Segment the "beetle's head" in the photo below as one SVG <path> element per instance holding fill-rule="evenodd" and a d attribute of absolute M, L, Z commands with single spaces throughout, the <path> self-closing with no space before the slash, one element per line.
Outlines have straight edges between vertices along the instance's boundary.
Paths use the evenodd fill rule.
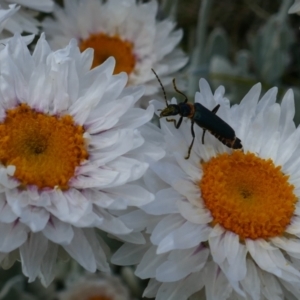
<path fill-rule="evenodd" d="M 160 118 L 170 116 L 179 114 L 179 109 L 178 105 L 174 104 L 170 104 L 172 105 L 169 105 L 165 108 L 162 110 L 161 109 Z"/>

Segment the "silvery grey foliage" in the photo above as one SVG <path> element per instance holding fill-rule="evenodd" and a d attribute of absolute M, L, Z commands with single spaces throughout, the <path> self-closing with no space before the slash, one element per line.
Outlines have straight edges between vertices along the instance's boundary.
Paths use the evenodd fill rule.
<path fill-rule="evenodd" d="M 224 29 L 219 27 L 213 28 L 205 40 L 205 42 L 202 40 L 200 45 L 196 37 L 195 41 L 196 45 L 193 47 L 192 54 L 193 59 L 190 63 L 188 71 L 189 85 L 188 95 L 192 95 L 197 87 L 193 82 L 193 77 L 205 77 L 216 87 L 221 84 L 225 86 L 230 100 L 234 103 L 239 101 L 250 87 L 257 82 L 261 82 L 265 90 L 273 86 L 278 86 L 280 94 L 292 87 L 297 98 L 300 93 L 297 86 L 290 86 L 283 82 L 283 77 L 291 61 L 290 53 L 291 47 L 295 43 L 294 28 L 290 26 L 288 11 L 293 1 L 291 0 L 283 0 L 277 13 L 270 16 L 265 23 L 254 35 L 248 36 L 245 31 L 245 38 L 248 42 L 248 49 L 242 49 L 233 53 L 230 43 L 230 38 Z M 203 19 L 201 26 L 198 26 L 196 36 L 206 36 L 203 32 L 207 29 L 207 24 L 203 24 Z M 206 9 L 205 14 L 209 13 L 207 8 L 212 4 L 213 0 L 208 0 L 211 4 L 201 5 L 200 10 Z M 300 107 L 296 109 L 296 122 L 299 123 L 300 119 Z M 204 21 L 208 22 L 209 18 L 207 15 Z"/>

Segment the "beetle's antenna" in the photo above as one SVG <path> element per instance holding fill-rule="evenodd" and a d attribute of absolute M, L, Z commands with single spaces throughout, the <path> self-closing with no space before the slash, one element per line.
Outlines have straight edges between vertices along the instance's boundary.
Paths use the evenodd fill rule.
<path fill-rule="evenodd" d="M 166 106 L 168 106 L 167 99 L 164 87 L 163 87 L 162 83 L 157 74 L 154 70 L 154 69 L 151 68 L 152 71 L 156 77 L 163 91 L 164 96 L 166 104 Z"/>
<path fill-rule="evenodd" d="M 178 89 L 175 82 L 175 78 L 173 78 L 173 86 L 176 92 L 180 94 L 185 97 L 184 103 L 186 103 L 188 100 L 187 96 L 182 92 L 179 90 Z"/>

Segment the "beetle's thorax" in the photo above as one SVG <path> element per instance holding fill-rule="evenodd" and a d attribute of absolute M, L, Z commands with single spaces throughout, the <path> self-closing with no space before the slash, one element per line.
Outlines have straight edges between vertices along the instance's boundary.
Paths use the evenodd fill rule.
<path fill-rule="evenodd" d="M 184 117 L 192 118 L 194 116 L 195 108 L 194 110 L 194 105 L 190 103 L 186 102 L 188 103 L 180 103 L 178 104 L 179 108 L 179 114 Z"/>

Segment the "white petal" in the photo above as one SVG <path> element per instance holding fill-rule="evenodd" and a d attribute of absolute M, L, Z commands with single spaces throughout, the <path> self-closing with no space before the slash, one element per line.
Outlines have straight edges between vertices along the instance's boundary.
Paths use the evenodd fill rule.
<path fill-rule="evenodd" d="M 222 247 L 222 245 L 224 242 L 223 238 L 225 231 L 221 226 L 217 225 L 216 224 L 210 233 L 209 238 L 209 243 L 211 250 L 212 255 L 214 260 L 215 261 L 219 264 L 223 262 L 226 258 L 226 254 L 227 254 L 224 250 L 224 244 Z"/>
<path fill-rule="evenodd" d="M 186 222 L 185 221 L 179 214 L 175 214 L 173 215 L 168 215 L 161 220 L 157 225 L 153 231 L 151 236 L 151 240 L 154 245 L 158 245 L 164 238 L 174 230 L 179 227 Z"/>
<path fill-rule="evenodd" d="M 198 245 L 202 242 L 208 240 L 208 237 L 211 230 L 209 227 L 191 223 L 187 220 L 183 225 L 173 231 L 164 238 L 159 244 L 157 251 L 158 254 L 166 252 L 175 249 L 185 249 L 193 247 Z"/>
<path fill-rule="evenodd" d="M 239 115 L 238 115 L 241 121 L 240 125 L 237 129 L 236 127 L 236 132 L 237 136 L 242 137 L 246 137 L 248 132 L 248 127 L 253 116 L 255 111 L 258 100 L 261 90 L 261 84 L 259 83 L 255 85 L 254 85 L 242 100 L 239 106 Z"/>
<path fill-rule="evenodd" d="M 165 283 L 162 284 L 158 291 L 156 298 L 156 300 L 177 300 L 186 299 L 196 292 L 200 290 L 203 286 L 203 281 L 201 277 L 200 277 L 198 273 L 194 273 L 196 274 L 192 274 L 183 280 L 179 282 Z"/>
<path fill-rule="evenodd" d="M 156 273 L 156 279 L 162 282 L 172 282 L 181 280 L 192 273 L 200 271 L 204 266 L 206 262 L 209 255 L 209 250 L 204 248 L 199 251 L 194 251 L 194 249 L 190 250 L 186 250 L 184 255 L 184 259 L 178 260 L 168 260 L 163 263 L 157 268 Z"/>
<path fill-rule="evenodd" d="M 152 202 L 141 207 L 142 210 L 149 214 L 156 215 L 160 215 L 170 213 L 178 213 L 178 209 L 176 205 L 176 202 L 182 198 L 178 193 L 171 188 L 166 188 L 168 189 L 163 189 L 158 192 L 155 196 L 155 201 Z"/>
<path fill-rule="evenodd" d="M 177 203 L 178 209 L 182 216 L 188 220 L 189 221 L 196 224 L 207 224 L 211 222 L 212 218 L 211 214 L 208 209 L 198 207 L 193 205 L 186 201 L 178 201 Z"/>
<path fill-rule="evenodd" d="M 30 75 L 33 70 L 34 66 L 34 62 L 32 57 L 27 46 L 24 41 L 21 37 L 20 34 L 16 33 L 10 40 L 7 46 L 7 50 L 9 51 L 10 55 L 14 61 L 24 78 L 30 78 Z"/>
<path fill-rule="evenodd" d="M 10 223 L 16 220 L 17 219 L 17 215 L 13 213 L 13 212 L 8 204 L 6 200 L 5 194 L 3 193 L 1 194 L 0 195 L 0 222 L 6 223 Z"/>
<path fill-rule="evenodd" d="M 0 227 L 0 252 L 9 252 L 21 246 L 27 239 L 27 234 L 28 230 L 22 223 L 18 222 L 8 224 L 2 223 Z"/>
<path fill-rule="evenodd" d="M 261 284 L 262 288 L 261 291 L 262 295 L 266 297 L 266 299 L 274 299 L 279 300 L 283 299 L 283 293 L 281 288 L 278 282 L 275 277 L 275 276 L 266 272 L 265 271 L 261 277 L 260 275 L 261 280 Z"/>
<path fill-rule="evenodd" d="M 46 209 L 38 207 L 31 206 L 27 206 L 22 209 L 22 212 L 20 216 L 20 221 L 25 224 L 30 228 L 32 232 L 37 232 L 43 230 L 48 222 L 50 215 L 48 211 Z"/>
<path fill-rule="evenodd" d="M 219 266 L 223 269 L 222 270 L 226 275 L 230 282 L 237 282 L 242 280 L 245 278 L 247 270 L 246 262 L 246 258 L 247 252 L 246 247 L 243 245 L 239 245 L 235 247 L 233 245 L 229 248 L 231 249 L 227 249 L 224 251 L 232 250 L 232 252 L 227 252 L 227 259 Z M 237 292 L 244 296 L 245 294 L 238 288 Z M 233 255 L 236 251 L 236 247 L 238 251 L 235 256 Z"/>
<path fill-rule="evenodd" d="M 205 285 L 206 297 L 208 299 L 220 300 L 227 299 L 230 299 L 228 298 L 232 291 L 232 288 L 225 276 L 218 266 L 218 265 L 213 262 L 209 262 L 205 268 L 203 276 L 204 281 Z"/>
<path fill-rule="evenodd" d="M 156 295 L 158 290 L 161 285 L 161 283 L 152 278 L 153 279 L 150 279 L 146 288 L 144 291 L 142 296 L 144 297 L 151 298 L 155 298 Z"/>
<path fill-rule="evenodd" d="M 120 218 L 117 218 L 111 214 L 107 211 L 99 207 L 96 207 L 94 211 L 103 221 L 102 223 L 98 225 L 98 227 L 107 232 L 113 234 L 127 234 L 131 232 L 132 230 L 126 227 L 125 225 Z"/>
<path fill-rule="evenodd" d="M 100 243 L 102 242 L 101 237 L 97 235 L 96 231 L 93 229 L 82 229 L 86 238 L 90 245 L 94 255 L 97 265 L 97 269 L 98 269 L 103 272 L 107 272 L 110 270 L 109 265 L 107 262 L 106 254 L 105 251 L 109 250 L 107 249 L 103 249 Z"/>
<path fill-rule="evenodd" d="M 51 198 L 51 202 L 52 206 L 47 208 L 52 214 L 62 221 L 70 223 L 75 223 L 87 213 L 91 211 L 92 207 L 90 202 L 86 199 L 82 193 L 76 189 L 72 188 L 64 192 L 58 189 L 52 191 L 49 195 Z"/>
<path fill-rule="evenodd" d="M 299 143 L 300 135 L 300 128 L 298 127 L 285 141 L 286 144 L 290 146 L 288 147 L 282 147 L 284 146 L 279 147 L 279 149 L 276 158 L 274 162 L 277 165 L 284 165 L 290 158 L 292 156 L 294 152 L 297 148 Z"/>
<path fill-rule="evenodd" d="M 136 206 L 138 207 L 146 204 L 154 200 L 154 196 L 146 190 L 138 185 L 130 184 L 124 184 L 124 185 L 116 187 L 109 189 L 104 189 L 102 190 L 106 193 L 111 194 L 115 201 L 118 201 L 119 198 L 124 199 L 128 206 Z"/>
<path fill-rule="evenodd" d="M 47 56 L 51 53 L 51 50 L 49 44 L 46 42 L 45 35 L 43 32 L 38 40 L 33 52 L 32 56 L 34 60 L 37 65 L 41 63 L 45 63 L 46 61 Z"/>
<path fill-rule="evenodd" d="M 284 257 L 280 250 L 276 249 L 268 250 L 270 249 L 265 248 L 264 243 L 267 243 L 259 240 L 253 241 L 246 238 L 246 246 L 248 250 L 252 257 L 259 266 L 261 268 L 266 271 L 286 280 L 293 281 L 300 281 L 300 273 L 290 265 L 288 263 Z"/>
<path fill-rule="evenodd" d="M 271 239 L 272 244 L 273 244 L 281 249 L 282 249 L 288 252 L 288 253 L 291 252 L 300 253 L 300 241 L 297 239 L 288 238 L 280 237 L 276 237 Z"/>
<path fill-rule="evenodd" d="M 145 244 L 146 241 L 142 233 L 138 232 L 130 232 L 132 233 L 124 234 L 125 235 L 118 234 L 114 234 L 113 237 L 119 239 L 121 241 L 136 244 Z"/>
<path fill-rule="evenodd" d="M 29 282 L 33 282 L 38 275 L 43 258 L 47 250 L 48 242 L 46 238 L 44 237 L 42 233 L 30 233 L 27 240 L 20 248 L 20 253 L 22 265 L 22 270 L 25 275 L 29 277 Z"/>
<path fill-rule="evenodd" d="M 119 217 L 125 225 L 129 228 L 131 228 L 135 231 L 141 231 L 146 228 L 149 222 L 151 222 L 152 216 L 147 214 L 140 210 L 136 210 L 132 211 Z"/>
<path fill-rule="evenodd" d="M 97 264 L 91 247 L 89 243 L 81 229 L 78 229 L 74 227 L 73 229 L 74 233 L 74 236 L 70 244 L 66 245 L 63 245 L 63 247 L 73 259 L 74 259 L 84 268 L 90 272 L 95 272 L 97 267 Z"/>
<path fill-rule="evenodd" d="M 55 277 L 57 255 L 58 249 L 58 245 L 51 243 L 53 242 L 48 241 L 47 251 L 46 252 L 43 258 L 43 260 L 40 267 L 40 275 L 42 284 L 47 287 L 52 282 Z"/>
<path fill-rule="evenodd" d="M 53 216 L 52 215 L 49 221 L 43 231 L 43 234 L 50 240 L 54 243 L 61 244 L 69 244 L 73 238 L 74 234 L 72 227 L 70 224 L 60 221 L 60 220 Z"/>
<path fill-rule="evenodd" d="M 133 265 L 139 263 L 147 250 L 150 246 L 148 244 L 140 245 L 128 244 L 124 244 L 114 253 L 111 259 L 112 263 L 118 265 L 124 265 L 122 266 Z"/>
<path fill-rule="evenodd" d="M 156 252 L 156 248 L 158 247 L 152 246 L 151 246 L 144 255 L 141 260 L 135 271 L 135 276 L 136 274 L 139 278 L 144 279 L 155 277 L 156 273 L 156 269 L 165 261 L 166 261 L 168 254 L 157 255 Z"/>
<path fill-rule="evenodd" d="M 260 298 L 261 290 L 261 286 L 260 288 L 261 283 L 256 268 L 257 268 L 253 261 L 251 259 L 247 259 L 246 261 L 247 267 L 247 273 L 245 278 L 241 281 L 241 285 L 247 294 L 248 293 L 252 298 L 253 299 L 258 299 Z"/>

